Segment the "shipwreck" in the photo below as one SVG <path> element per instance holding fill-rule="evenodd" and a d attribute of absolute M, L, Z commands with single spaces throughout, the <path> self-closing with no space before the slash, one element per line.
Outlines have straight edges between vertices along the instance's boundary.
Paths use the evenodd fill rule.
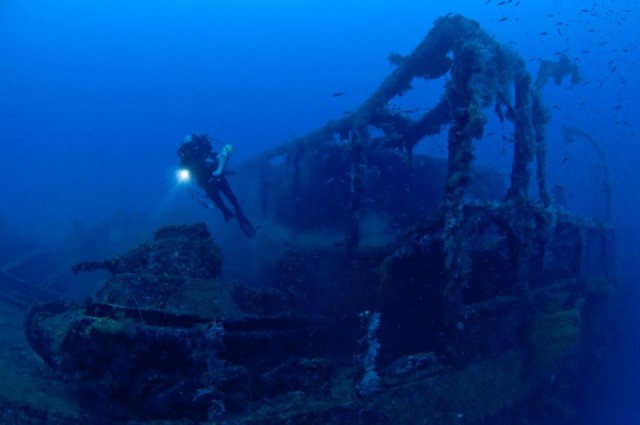
<path fill-rule="evenodd" d="M 64 379 L 89 416 L 145 422 L 188 421 L 237 424 L 543 424 L 566 423 L 575 410 L 575 395 L 598 360 L 609 329 L 599 318 L 615 291 L 612 223 L 576 217 L 554 203 L 545 176 L 548 114 L 541 91 L 547 82 L 579 81 L 578 67 L 567 58 L 541 62 L 539 72 L 533 77 L 516 51 L 492 38 L 474 21 L 456 14 L 437 19 L 423 41 L 407 56 L 391 56 L 396 68 L 358 109 L 305 136 L 257 156 L 237 170 L 245 176 L 241 196 L 255 198 L 261 221 L 299 235 L 314 231 L 328 236 L 323 243 L 288 241 L 258 282 L 225 282 L 219 277 L 224 254 L 204 224 L 168 226 L 157 231 L 154 240 L 114 259 L 76 264 L 75 271 L 109 270 L 103 289 L 82 306 L 58 301 L 34 306 L 27 315 L 26 332 L 33 349 Z M 482 138 L 490 112 L 514 126 L 512 169 L 509 178 L 474 166 L 474 142 Z M 410 90 L 414 80 L 448 78 L 440 102 L 416 116 L 390 107 L 392 100 Z M 446 130 L 449 156 L 443 161 L 414 153 L 415 146 Z M 375 223 L 394 228 L 382 242 L 370 243 L 365 220 L 372 215 L 386 218 Z"/>

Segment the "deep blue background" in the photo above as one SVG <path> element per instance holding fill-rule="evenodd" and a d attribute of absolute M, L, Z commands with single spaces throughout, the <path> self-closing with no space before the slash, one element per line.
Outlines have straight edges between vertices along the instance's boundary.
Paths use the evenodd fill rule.
<path fill-rule="evenodd" d="M 561 138 L 562 123 L 590 132 L 606 151 L 614 185 L 614 213 L 619 245 L 619 271 L 631 294 L 625 316 L 634 313 L 639 242 L 638 128 L 640 121 L 638 50 L 640 5 L 635 1 L 523 0 L 500 5 L 498 0 L 451 0 L 446 2 L 407 0 L 382 1 L 330 0 L 289 1 L 209 0 L 106 0 L 1 1 L 0 5 L 0 215 L 9 231 L 53 245 L 66 238 L 73 221 L 100 222 L 118 211 L 140 211 L 158 218 L 171 209 L 198 208 L 188 197 L 175 191 L 175 151 L 186 133 L 205 132 L 236 146 L 235 163 L 266 149 L 304 134 L 358 106 L 393 68 L 386 60 L 390 53 L 408 54 L 425 35 L 436 17 L 455 11 L 476 19 L 499 40 L 515 47 L 535 72 L 538 58 L 554 59 L 562 51 L 579 63 L 585 82 L 578 86 L 546 87 L 545 94 L 554 116 L 549 126 L 549 180 L 566 188 L 570 208 L 595 218 L 602 217 L 602 174 L 592 148 L 579 140 L 568 146 Z M 593 424 L 640 424 L 637 407 L 640 353 L 636 321 L 628 320 L 622 329 L 624 337 L 616 352 L 618 368 L 612 368 L 599 400 L 588 415 Z M 478 161 L 507 171 L 511 149 L 498 138 L 478 142 Z M 423 86 L 403 100 L 407 104 L 434 101 L 440 94 L 441 82 Z M 444 136 L 422 143 L 424 152 L 443 154 Z M 504 130 L 493 121 L 496 134 Z M 341 97 L 331 97 L 337 91 L 346 93 Z"/>

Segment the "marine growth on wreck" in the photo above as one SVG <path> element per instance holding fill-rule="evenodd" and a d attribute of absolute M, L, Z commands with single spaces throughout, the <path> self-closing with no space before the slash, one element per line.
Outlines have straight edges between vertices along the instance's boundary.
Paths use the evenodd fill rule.
<path fill-rule="evenodd" d="M 437 19 L 428 34 L 409 56 L 391 56 L 395 69 L 358 109 L 301 138 L 259 155 L 237 170 L 247 177 L 243 194 L 259 201 L 261 217 L 294 233 L 321 229 L 341 236 L 331 244 L 288 243 L 256 285 L 220 279 L 224 250 L 203 223 L 159 228 L 153 240 L 115 258 L 73 265 L 77 273 L 103 269 L 110 273 L 101 290 L 82 306 L 59 301 L 35 306 L 27 314 L 26 333 L 33 348 L 61 378 L 89 416 L 120 422 L 270 424 L 560 424 L 573 414 L 574 393 L 606 338 L 606 329 L 595 317 L 613 292 L 613 243 L 610 223 L 577 218 L 554 204 L 545 179 L 547 143 L 545 127 L 550 117 L 541 92 L 547 82 L 580 81 L 578 67 L 563 55 L 555 61 L 543 61 L 537 74 L 532 76 L 517 52 L 491 37 L 474 21 L 458 14 Z M 498 173 L 474 166 L 474 142 L 482 138 L 490 112 L 514 124 L 513 163 L 506 189 Z M 413 80 L 448 78 L 439 103 L 415 118 L 389 107 L 392 99 L 410 90 Z M 383 212 L 396 227 L 395 237 L 378 244 L 366 244 L 365 210 Z M 416 146 L 447 130 L 448 156 L 445 162 L 413 153 Z M 580 132 L 567 130 L 567 137 L 580 137 Z M 369 176 L 371 166 L 381 175 Z"/>

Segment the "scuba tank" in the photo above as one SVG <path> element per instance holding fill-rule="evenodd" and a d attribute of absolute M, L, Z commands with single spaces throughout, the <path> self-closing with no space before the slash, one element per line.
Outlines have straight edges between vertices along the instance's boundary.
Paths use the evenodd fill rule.
<path fill-rule="evenodd" d="M 233 152 L 233 147 L 229 144 L 225 144 L 217 156 L 218 165 L 216 171 L 212 174 L 215 176 L 221 176 L 224 172 L 226 166 L 230 159 Z"/>

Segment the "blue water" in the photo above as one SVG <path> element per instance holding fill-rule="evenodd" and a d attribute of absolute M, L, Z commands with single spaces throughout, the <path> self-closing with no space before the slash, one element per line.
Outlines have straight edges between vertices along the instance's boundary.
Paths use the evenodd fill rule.
<path fill-rule="evenodd" d="M 523 0 L 519 1 L 451 0 L 445 2 L 406 0 L 382 1 L 328 0 L 290 1 L 208 0 L 162 0 L 28 1 L 8 0 L 0 3 L 0 217 L 0 224 L 22 237 L 52 244 L 63 242 L 75 221 L 100 222 L 120 211 L 140 211 L 162 220 L 171 212 L 194 208 L 187 196 L 175 194 L 176 149 L 186 133 L 207 133 L 236 147 L 233 162 L 241 162 L 264 150 L 303 135 L 357 107 L 393 69 L 386 59 L 392 53 L 407 54 L 419 43 L 437 17 L 453 11 L 475 19 L 498 40 L 517 49 L 535 73 L 539 58 L 553 59 L 562 52 L 578 62 L 584 79 L 581 85 L 547 86 L 544 95 L 553 115 L 549 127 L 549 181 L 566 189 L 568 207 L 582 214 L 602 219 L 602 172 L 593 149 L 579 140 L 568 146 L 562 139 L 562 124 L 591 132 L 607 155 L 614 189 L 614 217 L 618 240 L 619 273 L 632 295 L 622 316 L 630 317 L 637 295 L 640 201 L 638 167 L 640 119 L 639 74 L 640 5 L 637 1 Z M 608 378 L 592 391 L 600 397 L 583 417 L 586 424 L 638 424 L 640 336 L 633 320 L 623 322 Z M 478 162 L 505 168 L 501 147 L 487 140 L 478 146 Z M 441 92 L 429 86 L 421 94 L 435 100 Z"/>

